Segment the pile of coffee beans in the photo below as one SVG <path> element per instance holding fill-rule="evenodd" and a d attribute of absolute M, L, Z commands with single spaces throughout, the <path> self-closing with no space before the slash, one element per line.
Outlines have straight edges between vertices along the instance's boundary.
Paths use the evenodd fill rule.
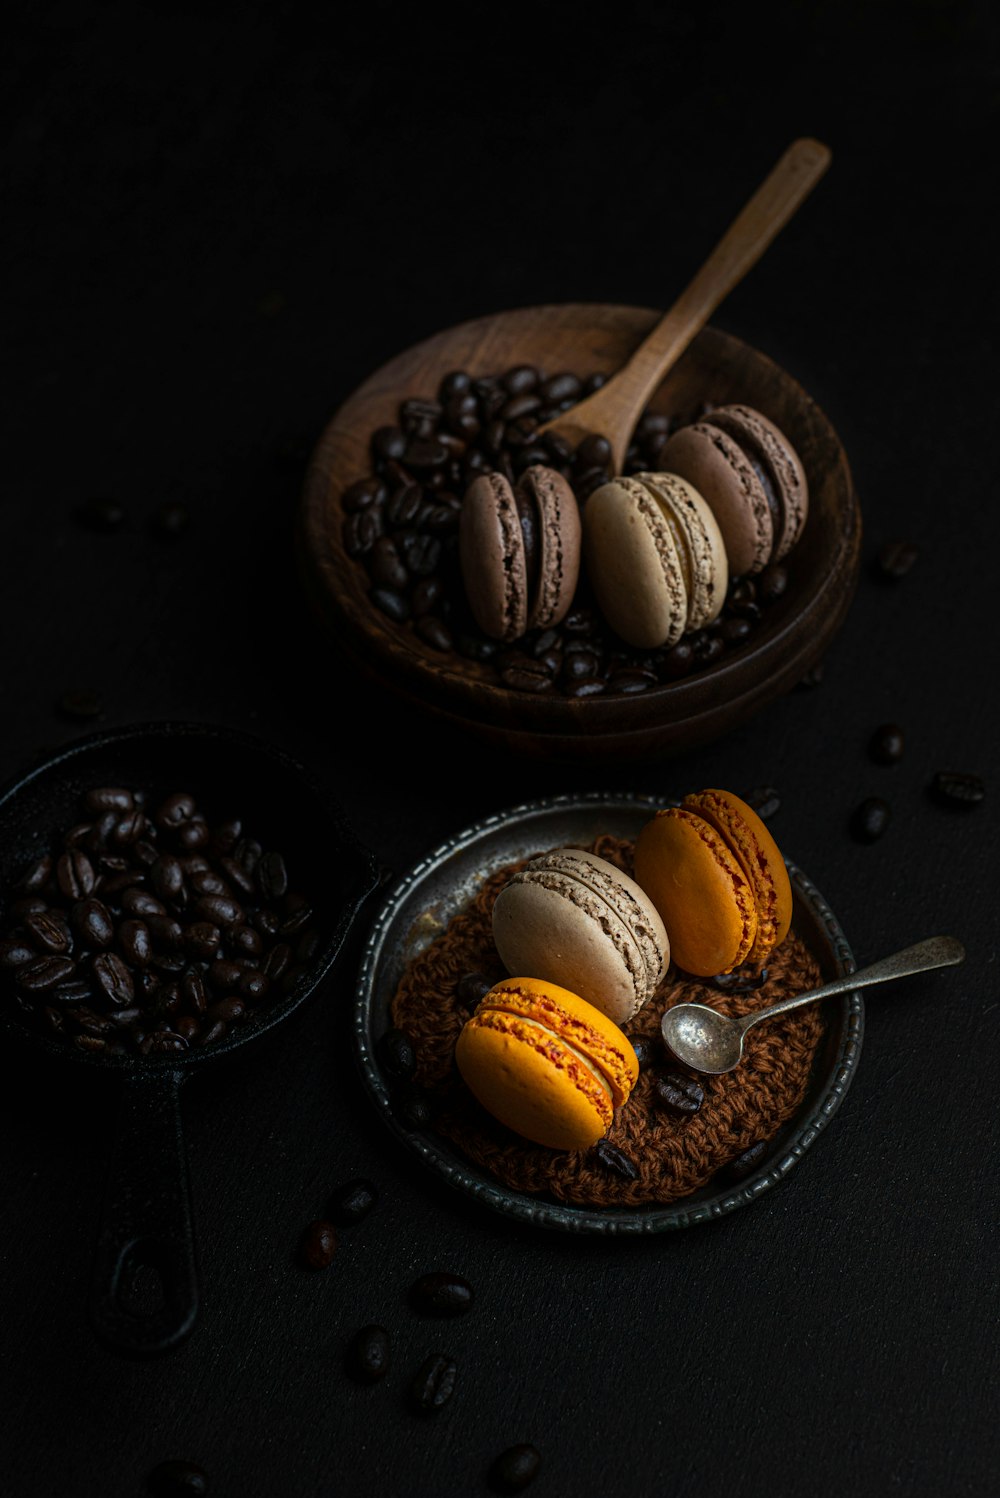
<path fill-rule="evenodd" d="M 463 370 L 446 374 L 435 398 L 408 398 L 400 404 L 397 425 L 377 428 L 370 441 L 372 472 L 349 485 L 341 497 L 343 543 L 347 554 L 367 570 L 371 604 L 402 629 L 411 630 L 433 650 L 482 663 L 510 690 L 579 698 L 611 693 L 634 694 L 686 676 L 747 641 L 764 613 L 785 594 L 789 573 L 777 563 L 757 577 L 732 578 L 721 617 L 667 649 L 641 651 L 628 647 L 605 624 L 583 574 L 570 612 L 557 627 L 532 631 L 510 647 L 488 638 L 477 626 L 467 605 L 458 558 L 459 517 L 466 488 L 480 472 L 501 471 L 513 482 L 529 465 L 542 464 L 559 471 L 571 484 L 580 504 L 611 476 L 611 448 L 605 438 L 591 434 L 575 446 L 556 433 L 536 434 L 541 426 L 605 383 L 606 375 L 545 374 L 534 366 L 520 365 L 499 375 L 474 378 Z M 625 463 L 626 474 L 654 468 L 675 421 L 663 413 L 647 411 L 639 420 Z M 710 407 L 703 406 L 682 418 L 691 421 Z"/>
<path fill-rule="evenodd" d="M 177 1054 L 216 1043 L 294 989 L 321 945 L 310 902 L 291 888 L 284 857 L 247 836 L 239 819 L 210 825 L 191 795 L 178 790 L 153 804 L 142 789 L 99 785 L 84 794 L 79 818 L 7 893 L 0 933 L 0 990 L 22 1019 L 84 1052 L 114 1056 Z"/>

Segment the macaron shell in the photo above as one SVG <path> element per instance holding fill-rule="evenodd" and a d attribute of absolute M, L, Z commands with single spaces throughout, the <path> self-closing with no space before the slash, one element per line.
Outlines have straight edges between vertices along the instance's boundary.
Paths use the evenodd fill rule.
<path fill-rule="evenodd" d="M 614 632 L 635 648 L 648 649 L 677 643 L 686 627 L 688 609 L 687 594 L 679 555 L 666 520 L 648 490 L 634 479 L 622 477 L 601 486 L 588 499 L 583 514 L 583 548 L 585 567 L 602 613 Z"/>
<path fill-rule="evenodd" d="M 601 1072 L 610 1089 L 614 1106 L 621 1107 L 628 1098 L 640 1073 L 634 1048 L 617 1024 L 578 995 L 560 986 L 534 978 L 517 977 L 502 981 L 487 993 L 477 1007 L 477 1014 L 492 1010 L 502 1010 L 545 1025 L 582 1055 Z"/>
<path fill-rule="evenodd" d="M 526 632 L 528 615 L 527 585 L 523 537 L 513 490 L 503 474 L 489 473 L 476 478 L 465 492 L 459 522 L 459 557 L 465 592 L 473 615 L 483 632 L 496 640 L 511 641 Z"/>
<path fill-rule="evenodd" d="M 756 964 L 765 961 L 771 950 L 783 940 L 790 929 L 793 899 L 790 881 L 783 858 L 767 827 L 753 809 L 731 792 L 711 789 L 684 797 L 683 806 L 700 814 L 725 838 L 736 855 L 750 882 L 757 905 L 757 934 L 748 959 Z"/>
<path fill-rule="evenodd" d="M 594 895 L 578 878 L 560 868 L 528 868 L 513 876 L 495 898 L 492 916 L 493 938 L 499 957 L 509 972 L 525 972 L 576 993 L 616 1023 L 624 1023 L 633 1016 L 650 995 L 643 955 L 629 928 L 605 900 Z"/>
<path fill-rule="evenodd" d="M 664 470 L 678 474 L 698 491 L 714 514 L 724 541 L 731 576 L 760 572 L 770 559 L 774 540 L 774 522 L 766 494 L 751 462 L 734 439 L 718 427 L 702 421 L 680 429 L 670 437 L 661 451 L 660 462 Z"/>
<path fill-rule="evenodd" d="M 596 894 L 604 898 L 628 928 L 643 956 L 650 995 L 666 973 L 669 963 L 669 940 L 661 918 L 647 895 L 636 882 L 613 864 L 588 850 L 572 848 L 556 849 L 549 857 L 570 860 L 580 881 Z"/>
<path fill-rule="evenodd" d="M 535 503 L 539 523 L 540 549 L 539 575 L 535 595 L 529 604 L 528 628 L 547 628 L 561 621 L 568 611 L 576 589 L 579 575 L 582 527 L 578 503 L 571 487 L 559 473 L 542 465 L 533 465 L 524 470 L 517 487 Z"/>
<path fill-rule="evenodd" d="M 706 418 L 709 424 L 721 426 L 745 446 L 749 443 L 749 456 L 757 458 L 760 465 L 768 475 L 778 501 L 781 517 L 772 549 L 772 560 L 779 560 L 785 556 L 801 535 L 808 513 L 808 482 L 802 463 L 793 445 L 780 429 L 759 411 L 739 403 L 719 408 Z"/>
<path fill-rule="evenodd" d="M 746 959 L 755 941 L 757 920 L 754 897 L 742 867 L 721 836 L 699 816 L 681 808 L 669 808 L 657 813 L 640 831 L 635 847 L 635 877 L 657 908 L 668 932 L 673 957 L 678 966 L 692 975 L 706 977 L 732 970 Z"/>
<path fill-rule="evenodd" d="M 714 514 L 695 488 L 679 475 L 665 472 L 643 473 L 635 475 L 653 494 L 667 515 L 672 515 L 683 539 L 683 545 L 688 557 L 688 567 L 685 574 L 688 590 L 688 608 L 687 629 L 692 632 L 717 618 L 725 602 L 729 573 L 724 541 Z"/>

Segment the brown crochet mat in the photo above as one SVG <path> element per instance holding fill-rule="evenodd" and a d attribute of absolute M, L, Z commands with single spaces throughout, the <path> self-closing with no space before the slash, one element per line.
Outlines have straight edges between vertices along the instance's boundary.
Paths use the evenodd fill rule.
<path fill-rule="evenodd" d="M 821 1006 L 808 1006 L 752 1030 L 746 1038 L 743 1064 L 734 1072 L 720 1077 L 701 1077 L 706 1099 L 697 1114 L 681 1120 L 652 1105 L 655 1076 L 671 1068 L 667 1059 L 642 1074 L 627 1104 L 617 1112 L 607 1138 L 637 1165 L 639 1178 L 628 1182 L 603 1164 L 593 1151 L 555 1151 L 528 1143 L 493 1119 L 472 1097 L 453 1065 L 454 1044 L 469 1012 L 456 1001 L 455 988 L 465 973 L 481 972 L 495 982 L 506 976 L 492 941 L 491 915 L 496 894 L 520 864 L 510 864 L 487 879 L 471 904 L 452 919 L 447 929 L 406 967 L 391 1006 L 392 1023 L 410 1034 L 417 1054 L 416 1081 L 429 1090 L 436 1106 L 434 1126 L 467 1157 L 509 1187 L 531 1194 L 545 1193 L 567 1204 L 597 1207 L 669 1203 L 704 1186 L 719 1169 L 757 1141 L 770 1139 L 801 1105 L 823 1029 Z M 655 995 L 624 1030 L 631 1037 L 659 1037 L 659 1022 L 665 1008 L 683 1000 L 706 1002 L 728 1014 L 740 1015 L 816 985 L 821 977 L 817 961 L 793 932 L 767 962 L 767 983 L 748 994 L 723 994 L 710 984 L 680 977 L 673 966 Z M 605 835 L 590 845 L 591 850 L 632 874 L 632 843 Z"/>

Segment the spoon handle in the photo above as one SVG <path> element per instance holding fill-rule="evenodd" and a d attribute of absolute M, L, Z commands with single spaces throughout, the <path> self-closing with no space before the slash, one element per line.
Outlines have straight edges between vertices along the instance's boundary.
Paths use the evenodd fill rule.
<path fill-rule="evenodd" d="M 964 946 L 956 939 L 948 935 L 928 939 L 890 955 L 854 973 L 845 975 L 813 990 L 784 999 L 762 1010 L 744 1017 L 740 1022 L 744 1034 L 755 1024 L 808 1003 L 890 980 L 961 962 L 965 956 Z"/>
<path fill-rule="evenodd" d="M 620 411 L 629 410 L 636 420 L 664 376 L 725 297 L 750 270 L 826 171 L 831 159 L 831 151 L 819 141 L 807 137 L 794 140 L 731 224 L 676 301 L 614 379 Z"/>

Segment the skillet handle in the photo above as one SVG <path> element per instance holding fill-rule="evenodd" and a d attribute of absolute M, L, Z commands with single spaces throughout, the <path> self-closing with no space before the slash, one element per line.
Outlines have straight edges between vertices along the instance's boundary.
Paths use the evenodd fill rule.
<path fill-rule="evenodd" d="M 183 1072 L 139 1069 L 125 1079 L 96 1250 L 90 1297 L 91 1321 L 101 1337 L 121 1351 L 141 1355 L 164 1353 L 182 1340 L 195 1324 L 199 1297 L 188 1171 L 179 1103 Z"/>

